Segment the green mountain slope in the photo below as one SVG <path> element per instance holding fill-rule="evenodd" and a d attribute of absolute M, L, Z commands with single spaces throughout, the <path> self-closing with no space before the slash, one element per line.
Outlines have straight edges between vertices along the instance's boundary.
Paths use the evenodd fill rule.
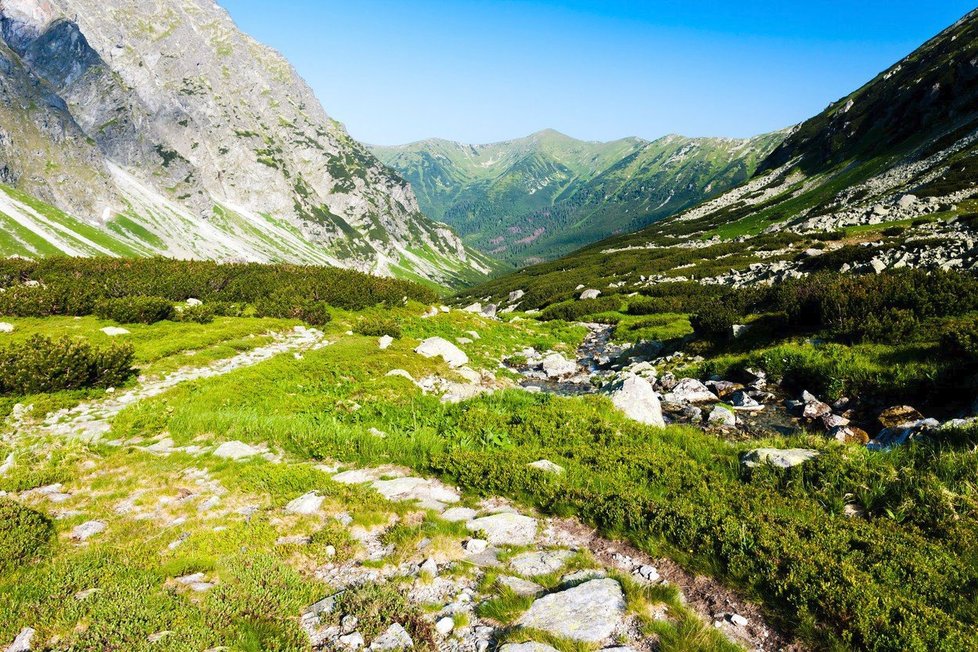
<path fill-rule="evenodd" d="M 783 132 L 746 140 L 722 139 L 691 139 L 673 135 L 651 142 L 631 138 L 605 143 L 583 142 L 548 129 L 523 139 L 488 145 L 467 145 L 441 140 L 430 140 L 398 147 L 373 147 L 372 152 L 411 183 L 423 211 L 434 219 L 443 220 L 455 228 L 467 243 L 492 255 L 519 265 L 559 256 L 591 242 L 643 226 L 716 195 L 749 178 L 759 163 L 783 139 Z"/>
<path fill-rule="evenodd" d="M 971 13 L 859 89 L 796 128 L 765 158 L 749 181 L 699 205 L 640 230 L 601 242 L 559 260 L 531 268 L 473 291 L 502 297 L 514 289 L 532 290 L 524 308 L 572 298 L 580 283 L 600 289 L 643 291 L 666 280 L 697 280 L 704 283 L 741 285 L 760 281 L 771 282 L 803 274 L 815 265 L 804 258 L 848 244 L 853 246 L 825 261 L 821 268 L 876 272 L 889 267 L 973 268 L 978 262 L 970 216 L 978 209 L 978 48 L 978 11 Z"/>

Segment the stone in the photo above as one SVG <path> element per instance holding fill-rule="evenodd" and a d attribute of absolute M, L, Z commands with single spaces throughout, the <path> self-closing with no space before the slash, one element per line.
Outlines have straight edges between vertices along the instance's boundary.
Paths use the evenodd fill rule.
<path fill-rule="evenodd" d="M 732 326 L 732 334 L 735 339 L 738 339 L 746 335 L 752 329 L 752 325 L 746 325 L 736 324 Z"/>
<path fill-rule="evenodd" d="M 481 314 L 483 309 L 482 304 L 477 302 L 470 305 L 462 309 L 465 312 L 476 314 Z"/>
<path fill-rule="evenodd" d="M 11 645 L 6 648 L 6 652 L 31 652 L 33 639 L 36 634 L 35 630 L 29 627 L 24 627 L 18 634 Z"/>
<path fill-rule="evenodd" d="M 924 418 L 922 414 L 912 407 L 908 406 L 894 406 L 883 411 L 877 419 L 880 425 L 884 428 L 895 428 L 904 427 L 922 420 Z"/>
<path fill-rule="evenodd" d="M 0 322 L 0 333 L 11 333 L 15 330 L 15 326 L 13 324 L 6 322 Z"/>
<path fill-rule="evenodd" d="M 389 500 L 398 501 L 416 500 L 423 508 L 444 511 L 448 504 L 454 504 L 461 500 L 459 493 L 436 480 L 413 477 L 403 477 L 386 480 L 376 480 L 371 483 L 374 489 Z"/>
<path fill-rule="evenodd" d="M 594 289 L 587 289 L 580 294 L 580 300 L 590 300 L 597 299 L 601 295 L 601 291 Z"/>
<path fill-rule="evenodd" d="M 516 290 L 512 292 L 508 295 L 508 302 L 513 303 L 522 299 L 525 295 L 525 291 L 520 289 L 521 290 Z"/>
<path fill-rule="evenodd" d="M 472 520 L 466 524 L 467 529 L 476 532 L 482 532 L 488 542 L 493 545 L 527 546 L 533 543 L 536 537 L 537 525 L 536 519 L 524 515 L 509 513 L 501 513 Z"/>
<path fill-rule="evenodd" d="M 103 532 L 108 528 L 105 522 L 95 520 L 97 521 L 89 521 L 78 526 L 73 529 L 71 534 L 71 538 L 78 541 L 85 541 L 91 537 Z"/>
<path fill-rule="evenodd" d="M 454 507 L 447 510 L 441 514 L 441 518 L 446 521 L 453 522 L 461 522 L 473 520 L 477 515 L 477 511 L 470 508 L 458 507 Z"/>
<path fill-rule="evenodd" d="M 450 367 L 455 368 L 468 364 L 469 360 L 468 356 L 454 344 L 440 337 L 432 337 L 422 342 L 415 350 L 415 352 L 427 358 L 441 357 Z"/>
<path fill-rule="evenodd" d="M 414 643 L 407 631 L 399 624 L 396 623 L 391 626 L 371 643 L 370 649 L 379 652 L 385 652 L 413 648 Z"/>
<path fill-rule="evenodd" d="M 611 387 L 610 396 L 613 405 L 629 419 L 647 425 L 658 428 L 664 428 L 666 424 L 663 417 L 661 404 L 652 384 L 647 379 L 633 375 L 626 378 L 621 382 Z"/>
<path fill-rule="evenodd" d="M 733 394 L 730 400 L 732 406 L 739 410 L 752 411 L 763 409 L 763 406 L 745 391 L 738 391 Z"/>
<path fill-rule="evenodd" d="M 430 558 L 420 565 L 419 570 L 420 573 L 433 577 L 437 576 L 438 572 L 438 566 L 437 562 L 433 559 Z"/>
<path fill-rule="evenodd" d="M 849 419 L 832 413 L 824 415 L 819 419 L 822 426 L 825 430 L 830 431 L 834 428 L 849 425 L 850 421 Z"/>
<path fill-rule="evenodd" d="M 118 327 L 105 327 L 101 329 L 101 332 L 110 337 L 122 336 L 130 334 L 130 331 L 124 328 Z"/>
<path fill-rule="evenodd" d="M 754 468 L 764 464 L 769 464 L 781 468 L 789 468 L 800 465 L 818 456 L 820 452 L 807 449 L 784 449 L 762 448 L 747 452 L 742 457 L 742 463 L 749 468 Z"/>
<path fill-rule="evenodd" d="M 559 353 L 553 353 L 544 358 L 542 363 L 542 367 L 548 378 L 554 379 L 573 375 L 579 372 L 579 367 L 575 361 L 567 360 L 564 356 Z"/>
<path fill-rule="evenodd" d="M 721 399 L 727 399 L 732 396 L 735 392 L 741 391 L 745 389 L 743 385 L 729 381 L 719 380 L 712 380 L 705 383 L 708 388 Z"/>
<path fill-rule="evenodd" d="M 857 427 L 850 425 L 842 425 L 831 428 L 828 433 L 828 437 L 845 444 L 865 444 L 869 442 L 870 438 L 868 433 Z"/>
<path fill-rule="evenodd" d="M 264 451 L 239 441 L 232 441 L 221 444 L 214 452 L 213 455 L 220 458 L 235 460 L 244 459 L 262 454 Z"/>
<path fill-rule="evenodd" d="M 749 624 L 749 620 L 745 617 L 741 615 L 737 614 L 731 614 L 730 619 L 731 623 L 738 627 L 744 627 Z"/>
<path fill-rule="evenodd" d="M 915 195 L 911 194 L 901 196 L 897 203 L 898 207 L 903 210 L 907 210 L 912 208 L 918 203 L 918 199 Z"/>
<path fill-rule="evenodd" d="M 818 398 L 806 391 L 802 395 L 801 417 L 813 421 L 819 419 L 824 416 L 831 414 L 832 410 L 831 406 L 819 400 Z"/>
<path fill-rule="evenodd" d="M 598 644 L 610 638 L 621 624 L 626 613 L 626 604 L 621 585 L 614 579 L 599 579 L 589 581 L 572 588 L 537 599 L 531 606 L 515 623 L 519 626 L 541 630 L 551 634 L 581 642 Z"/>
<path fill-rule="evenodd" d="M 556 649 L 550 646 L 539 642 L 530 641 L 523 643 L 508 643 L 498 648 L 498 652 L 558 652 Z"/>
<path fill-rule="evenodd" d="M 502 575 L 497 579 L 497 583 L 501 586 L 511 591 L 515 594 L 522 597 L 535 596 L 543 593 L 545 589 L 541 586 L 533 582 L 524 579 L 506 575 Z"/>
<path fill-rule="evenodd" d="M 564 468 L 548 460 L 541 460 L 528 464 L 528 467 L 534 469 L 547 473 L 555 475 L 561 475 L 566 472 Z"/>
<path fill-rule="evenodd" d="M 414 384 L 416 384 L 415 380 L 410 373 L 405 370 L 401 369 L 395 369 L 388 372 L 385 376 L 388 377 L 400 377 L 405 379 L 409 381 Z"/>
<path fill-rule="evenodd" d="M 285 510 L 288 513 L 300 515 L 312 515 L 318 513 L 325 499 L 322 495 L 321 497 L 318 492 L 312 491 L 291 501 L 286 505 Z"/>
<path fill-rule="evenodd" d="M 385 334 L 384 336 L 380 337 L 378 342 L 380 350 L 385 350 L 389 348 L 394 342 L 394 338 Z"/>
<path fill-rule="evenodd" d="M 712 392 L 700 380 L 689 378 L 684 378 L 676 383 L 664 397 L 665 402 L 682 404 L 685 403 L 695 404 L 704 403 L 715 403 L 720 399 Z"/>
<path fill-rule="evenodd" d="M 435 628 L 438 633 L 443 636 L 448 636 L 453 630 L 455 626 L 454 618 L 448 617 L 444 617 L 436 621 Z"/>
<path fill-rule="evenodd" d="M 186 305 L 190 307 L 195 307 L 200 306 L 204 303 L 200 300 L 195 298 L 188 298 L 186 301 Z"/>
<path fill-rule="evenodd" d="M 338 638 L 339 643 L 344 647 L 353 650 L 361 649 L 364 646 L 365 642 L 363 635 L 358 632 L 355 632 L 343 635 Z"/>
<path fill-rule="evenodd" d="M 555 550 L 553 551 L 538 551 L 519 554 L 510 560 L 510 567 L 518 574 L 531 577 L 546 575 L 559 571 L 573 554 L 567 550 Z"/>
<path fill-rule="evenodd" d="M 498 652 L 558 652 L 556 649 L 550 646 L 539 642 L 530 641 L 523 643 L 508 643 L 498 648 Z"/>
<path fill-rule="evenodd" d="M 206 577 L 204 573 L 197 573 L 184 576 L 174 579 L 177 583 L 187 587 L 193 591 L 199 593 L 205 592 L 213 588 L 215 584 L 206 580 Z"/>
<path fill-rule="evenodd" d="M 737 426 L 737 418 L 734 412 L 724 406 L 716 405 L 708 417 L 708 424 L 716 426 L 734 428 Z"/>
<path fill-rule="evenodd" d="M 656 568 L 650 565 L 643 565 L 635 572 L 645 580 L 651 583 L 659 582 L 661 578 L 659 573 Z"/>
<path fill-rule="evenodd" d="M 471 555 L 477 555 L 487 550 L 489 546 L 489 542 L 483 539 L 470 539 L 463 544 L 464 550 Z"/>

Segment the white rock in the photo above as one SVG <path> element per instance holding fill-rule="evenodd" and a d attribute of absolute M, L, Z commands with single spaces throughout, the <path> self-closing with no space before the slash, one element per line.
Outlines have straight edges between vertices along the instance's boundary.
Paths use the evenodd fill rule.
<path fill-rule="evenodd" d="M 737 614 L 731 614 L 730 619 L 731 623 L 739 627 L 744 627 L 749 624 L 749 620 L 745 617 L 741 615 Z"/>
<path fill-rule="evenodd" d="M 289 502 L 285 507 L 285 511 L 289 513 L 303 515 L 310 515 L 318 513 L 325 499 L 321 496 L 316 491 L 312 491 Z"/>
<path fill-rule="evenodd" d="M 10 453 L 2 465 L 0 465 L 0 477 L 4 476 L 8 472 L 14 467 L 15 463 L 15 457 L 13 453 Z"/>
<path fill-rule="evenodd" d="M 581 293 L 580 298 L 582 300 L 589 300 L 598 298 L 601 294 L 601 291 L 594 289 L 588 289 Z"/>
<path fill-rule="evenodd" d="M 353 632 L 353 633 L 345 635 L 339 637 L 340 644 L 349 649 L 356 650 L 361 648 L 365 645 L 364 637 L 358 632 Z"/>
<path fill-rule="evenodd" d="M 566 471 L 563 467 L 548 460 L 541 460 L 528 464 L 528 467 L 548 473 L 556 475 L 561 475 Z"/>
<path fill-rule="evenodd" d="M 105 327 L 100 330 L 106 335 L 111 337 L 127 335 L 131 332 L 124 328 L 118 327 Z"/>
<path fill-rule="evenodd" d="M 186 301 L 186 305 L 190 307 L 194 307 L 202 305 L 204 303 L 200 300 L 195 298 L 188 298 Z"/>
<path fill-rule="evenodd" d="M 415 352 L 427 358 L 441 357 L 449 366 L 455 368 L 463 366 L 469 362 L 468 356 L 454 344 L 440 337 L 433 337 L 422 342 L 420 346 L 415 349 Z"/>
<path fill-rule="evenodd" d="M 476 555 L 486 551 L 489 545 L 488 541 L 481 539 L 470 539 L 463 544 L 463 548 L 471 555 Z"/>
<path fill-rule="evenodd" d="M 733 428 L 737 426 L 737 419 L 735 413 L 729 409 L 723 406 L 717 405 L 711 412 L 708 418 L 708 423 L 712 425 L 723 427 L 729 427 Z"/>
<path fill-rule="evenodd" d="M 443 636 L 446 636 L 452 632 L 455 626 L 454 619 L 450 617 L 444 617 L 437 621 L 435 627 L 436 631 Z"/>
<path fill-rule="evenodd" d="M 429 558 L 420 566 L 419 571 L 424 574 L 434 577 L 438 575 L 438 566 L 437 562 L 433 559 Z"/>
<path fill-rule="evenodd" d="M 712 392 L 699 380 L 690 378 L 684 378 L 675 385 L 670 392 L 665 395 L 664 400 L 670 403 L 689 403 L 693 404 L 702 403 L 715 403 L 720 399 Z"/>
<path fill-rule="evenodd" d="M 628 418 L 641 423 L 655 427 L 662 428 L 666 426 L 662 413 L 661 406 L 658 396 L 650 382 L 644 378 L 632 375 L 611 388 L 611 399 L 616 408 Z"/>
<path fill-rule="evenodd" d="M 538 595 L 544 591 L 543 587 L 531 581 L 511 576 L 503 575 L 498 578 L 497 583 L 501 586 L 507 588 L 517 595 L 522 596 L 534 596 Z"/>
<path fill-rule="evenodd" d="M 531 642 L 519 643 L 520 644 L 510 643 L 499 647 L 498 652 L 558 652 L 556 649 L 546 644 L 530 641 Z"/>
<path fill-rule="evenodd" d="M 413 648 L 414 644 L 410 636 L 401 625 L 396 623 L 391 626 L 371 643 L 370 649 L 380 652 L 383 652 Z"/>
<path fill-rule="evenodd" d="M 523 546 L 532 544 L 536 538 L 537 520 L 520 514 L 506 513 L 501 513 L 476 519 L 467 523 L 466 527 L 471 531 L 482 532 L 490 544 L 497 545 Z"/>
<path fill-rule="evenodd" d="M 541 630 L 559 636 L 583 642 L 598 644 L 610 638 L 621 623 L 626 613 L 626 605 L 623 592 L 618 582 L 612 579 L 592 580 L 573 588 L 539 598 L 515 623 L 519 626 Z"/>
<path fill-rule="evenodd" d="M 11 645 L 6 648 L 6 652 L 32 652 L 32 641 L 37 631 L 29 627 L 27 627 L 22 629 L 16 637 Z"/>
<path fill-rule="evenodd" d="M 0 333 L 11 333 L 15 330 L 15 326 L 13 324 L 5 322 L 0 322 Z"/>
<path fill-rule="evenodd" d="M 72 530 L 71 537 L 76 540 L 81 541 L 87 540 L 89 538 L 105 531 L 107 527 L 106 523 L 99 521 L 89 521 L 76 527 Z"/>
<path fill-rule="evenodd" d="M 562 568 L 573 553 L 567 550 L 556 550 L 552 551 L 539 551 L 522 553 L 510 560 L 510 567 L 517 573 L 524 576 L 534 577 L 554 573 Z"/>
<path fill-rule="evenodd" d="M 750 451 L 743 456 L 743 465 L 752 468 L 766 463 L 781 468 L 788 468 L 802 464 L 818 456 L 818 451 L 803 449 L 783 449 L 763 448 Z"/>
<path fill-rule="evenodd" d="M 385 335 L 379 338 L 379 347 L 381 350 L 385 350 L 389 348 L 394 342 L 394 338 L 387 335 Z"/>
<path fill-rule="evenodd" d="M 544 358 L 543 363 L 543 371 L 547 374 L 548 378 L 555 379 L 576 374 L 579 370 L 577 363 L 571 360 L 567 360 L 564 356 L 559 353 L 553 353 Z"/>
<path fill-rule="evenodd" d="M 221 444 L 213 453 L 214 456 L 225 459 L 237 460 L 252 457 L 260 454 L 264 451 L 236 440 Z"/>
<path fill-rule="evenodd" d="M 513 303 L 522 299 L 525 295 L 525 290 L 517 290 L 512 292 L 508 296 L 508 302 Z"/>
<path fill-rule="evenodd" d="M 463 308 L 463 311 L 466 312 L 476 314 L 481 314 L 483 310 L 482 303 L 475 303 Z"/>
<path fill-rule="evenodd" d="M 477 514 L 476 510 L 470 508 L 458 507 L 454 507 L 447 510 L 441 514 L 441 519 L 451 522 L 460 522 L 469 521 L 475 518 Z"/>

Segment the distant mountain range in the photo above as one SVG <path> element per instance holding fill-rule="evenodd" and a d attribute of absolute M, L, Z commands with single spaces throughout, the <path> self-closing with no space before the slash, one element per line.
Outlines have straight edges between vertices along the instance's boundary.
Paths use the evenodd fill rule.
<path fill-rule="evenodd" d="M 284 58 L 239 31 L 226 12 L 213 1 L 147 2 L 140 0 L 0 0 L 0 255 L 39 256 L 47 253 L 141 255 L 335 265 L 442 284 L 456 284 L 481 279 L 494 268 L 490 259 L 465 247 L 449 227 L 424 217 L 408 184 L 379 162 L 324 111 L 308 87 Z"/>
<path fill-rule="evenodd" d="M 472 247 L 518 266 L 553 258 L 614 234 L 632 231 L 720 194 L 750 178 L 760 163 L 783 141 L 786 131 L 744 140 L 669 136 L 650 142 L 634 137 L 606 143 L 579 141 L 549 129 L 518 140 L 486 145 L 468 145 L 436 139 L 395 147 L 371 147 L 371 151 L 410 182 L 426 215 L 452 225 Z"/>

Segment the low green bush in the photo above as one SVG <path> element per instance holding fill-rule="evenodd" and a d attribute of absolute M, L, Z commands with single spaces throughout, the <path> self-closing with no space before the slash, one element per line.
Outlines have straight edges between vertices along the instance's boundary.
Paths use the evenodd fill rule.
<path fill-rule="evenodd" d="M 594 299 L 576 300 L 548 306 L 539 316 L 540 320 L 549 321 L 557 320 L 570 321 L 577 321 L 584 317 L 604 312 L 617 311 L 621 306 L 621 299 L 617 296 L 608 296 Z"/>
<path fill-rule="evenodd" d="M 179 313 L 180 321 L 203 324 L 207 324 L 213 322 L 215 315 L 215 308 L 207 304 L 198 304 L 200 305 L 187 306 Z"/>
<path fill-rule="evenodd" d="M 45 556 L 51 549 L 55 531 L 52 521 L 44 515 L 7 498 L 0 498 L 0 575 L 33 562 Z"/>
<path fill-rule="evenodd" d="M 714 342 L 724 342 L 733 338 L 733 327 L 739 320 L 739 315 L 725 305 L 717 305 L 713 309 L 695 314 L 690 317 L 690 322 L 696 335 L 701 338 Z"/>
<path fill-rule="evenodd" d="M 55 340 L 39 335 L 35 335 L 22 344 L 16 344 L 0 349 L 0 395 L 22 395 L 88 388 L 106 388 L 122 384 L 135 373 L 132 367 L 134 350 L 131 344 L 118 344 L 97 348 L 84 341 L 67 337 Z"/>
<path fill-rule="evenodd" d="M 140 296 L 112 299 L 103 299 L 96 304 L 94 311 L 95 315 L 102 319 L 106 319 L 125 324 L 151 324 L 166 320 L 175 320 L 176 312 L 172 303 L 168 300 L 160 297 Z"/>
<path fill-rule="evenodd" d="M 402 336 L 402 332 L 401 327 L 397 320 L 378 316 L 372 316 L 359 319 L 354 326 L 354 332 L 361 335 L 375 337 L 389 336 L 398 339 Z"/>
<path fill-rule="evenodd" d="M 978 318 L 954 321 L 946 326 L 941 338 L 942 347 L 948 355 L 963 358 L 970 361 L 978 361 Z"/>

